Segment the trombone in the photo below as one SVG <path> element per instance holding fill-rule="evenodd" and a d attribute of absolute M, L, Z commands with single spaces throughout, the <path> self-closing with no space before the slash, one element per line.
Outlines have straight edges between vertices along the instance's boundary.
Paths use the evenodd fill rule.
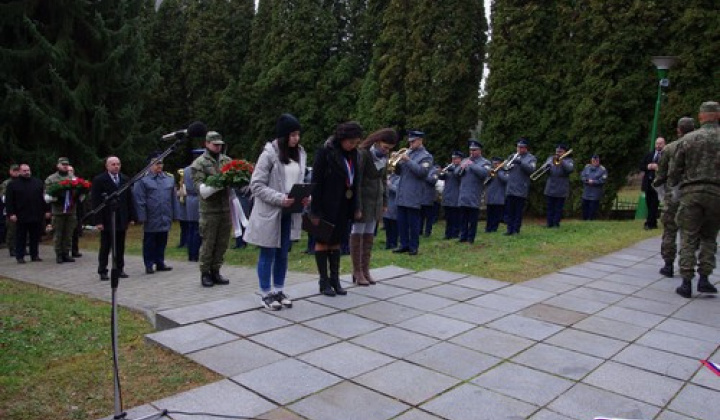
<path fill-rule="evenodd" d="M 541 177 L 549 171 L 553 165 L 556 166 L 560 165 L 563 159 L 570 155 L 572 152 L 572 148 L 559 157 L 557 156 L 553 157 L 552 163 L 548 162 L 544 164 L 529 176 L 532 181 L 535 181 Z"/>

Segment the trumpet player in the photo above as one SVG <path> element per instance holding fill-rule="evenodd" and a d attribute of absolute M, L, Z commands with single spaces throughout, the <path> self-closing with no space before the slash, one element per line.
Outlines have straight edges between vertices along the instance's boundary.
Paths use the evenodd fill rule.
<path fill-rule="evenodd" d="M 425 133 L 413 130 L 408 132 L 408 151 L 402 155 L 396 165 L 395 171 L 400 176 L 398 184 L 397 198 L 398 214 L 398 224 L 400 247 L 392 252 L 397 253 L 407 253 L 411 255 L 417 255 L 419 246 L 419 240 L 421 216 L 421 207 L 426 180 L 433 166 L 433 157 L 425 148 L 423 144 Z"/>
<path fill-rule="evenodd" d="M 486 184 L 486 190 L 485 197 L 486 201 L 487 217 L 485 232 L 488 233 L 496 232 L 503 218 L 505 203 L 506 186 L 508 178 L 508 172 L 500 169 L 503 163 L 503 159 L 499 157 L 493 157 L 491 161 L 493 168 L 491 175 L 494 174 Z"/>
<path fill-rule="evenodd" d="M 581 180 L 583 184 L 582 207 L 583 220 L 595 220 L 603 193 L 603 189 L 608 176 L 607 170 L 600 163 L 600 155 L 594 154 L 591 158 L 591 163 L 585 166 L 581 174 Z"/>
<path fill-rule="evenodd" d="M 444 181 L 444 187 L 442 197 L 442 203 L 446 224 L 444 239 L 446 240 L 458 238 L 460 233 L 460 217 L 458 201 L 459 197 L 460 178 L 457 172 L 464 156 L 462 152 L 457 150 L 452 152 L 451 159 L 451 163 L 440 172 L 439 178 Z"/>
<path fill-rule="evenodd" d="M 471 139 L 468 141 L 469 153 L 469 157 L 462 161 L 459 169 L 457 170 L 460 175 L 459 207 L 461 215 L 461 225 L 459 242 L 463 242 L 474 243 L 477 230 L 480 208 L 480 202 L 484 186 L 484 180 L 489 174 L 491 164 L 488 160 L 482 157 L 482 145 L 477 139 Z"/>
<path fill-rule="evenodd" d="M 559 228 L 565 202 L 569 194 L 570 187 L 569 178 L 570 174 L 574 171 L 574 163 L 572 158 L 565 155 L 569 149 L 566 144 L 560 143 L 556 147 L 554 156 L 549 156 L 544 164 L 548 166 L 548 176 L 545 187 L 544 194 L 546 198 L 547 208 L 547 228 Z"/>
<path fill-rule="evenodd" d="M 536 157 L 528 152 L 528 141 L 524 138 L 520 138 L 516 144 L 516 154 L 508 158 L 508 162 L 504 168 L 508 173 L 508 181 L 506 187 L 507 226 L 507 230 L 504 235 L 511 236 L 509 235 L 519 234 L 522 222 L 523 212 L 529 191 L 530 183 L 530 175 L 536 170 Z"/>

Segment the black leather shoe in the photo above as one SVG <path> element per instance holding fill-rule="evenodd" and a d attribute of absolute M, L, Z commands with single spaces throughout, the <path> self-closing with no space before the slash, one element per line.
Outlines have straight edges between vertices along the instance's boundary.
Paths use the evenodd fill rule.
<path fill-rule="evenodd" d="M 158 272 L 165 271 L 171 271 L 173 268 L 169 266 L 163 265 L 162 266 L 158 266 L 156 267 L 156 271 L 160 271 Z"/>
<path fill-rule="evenodd" d="M 75 262 L 75 259 L 71 257 L 67 254 L 65 254 L 61 256 L 63 262 Z"/>
<path fill-rule="evenodd" d="M 121 271 L 118 276 L 120 278 L 129 278 L 129 275 L 123 271 Z"/>
<path fill-rule="evenodd" d="M 700 276 L 698 282 L 697 289 L 699 293 L 703 293 L 716 294 L 718 291 L 716 287 L 710 283 L 707 276 Z"/>
<path fill-rule="evenodd" d="M 155 270 L 151 267 L 146 267 L 146 271 L 145 269 L 146 274 L 154 274 L 155 272 Z"/>
<path fill-rule="evenodd" d="M 17 258 L 17 263 L 20 264 L 25 264 L 26 262 L 24 258 Z"/>
<path fill-rule="evenodd" d="M 201 283 L 203 287 L 213 287 L 214 285 L 213 277 L 210 272 L 202 272 L 201 275 Z"/>
<path fill-rule="evenodd" d="M 56 263 L 58 264 L 62 264 L 64 261 L 62 257 L 63 256 L 58 255 L 57 257 L 56 255 Z"/>
<path fill-rule="evenodd" d="M 32 256 L 31 259 L 31 261 L 36 262 L 42 262 L 43 260 L 38 256 Z"/>
<path fill-rule="evenodd" d="M 676 293 L 683 297 L 688 299 L 692 297 L 692 293 L 691 280 L 683 280 L 682 285 L 677 288 L 676 289 Z"/>
<path fill-rule="evenodd" d="M 84 255 L 82 253 L 78 252 L 73 252 L 72 255 L 73 258 L 80 258 Z"/>
<path fill-rule="evenodd" d="M 412 255 L 413 256 L 418 255 L 418 251 L 416 250 L 410 250 L 409 252 L 408 250 L 408 255 Z"/>
<path fill-rule="evenodd" d="M 230 283 L 229 279 L 228 279 L 224 277 L 220 274 L 218 269 L 218 271 L 213 271 L 211 272 L 212 278 L 214 283 L 220 285 L 226 285 Z"/>
<path fill-rule="evenodd" d="M 99 276 L 101 281 L 106 281 L 110 280 L 110 279 L 107 273 L 100 273 Z"/>
<path fill-rule="evenodd" d="M 405 253 L 411 251 L 407 248 L 406 248 L 402 247 L 404 248 L 399 248 L 392 251 L 394 253 Z"/>

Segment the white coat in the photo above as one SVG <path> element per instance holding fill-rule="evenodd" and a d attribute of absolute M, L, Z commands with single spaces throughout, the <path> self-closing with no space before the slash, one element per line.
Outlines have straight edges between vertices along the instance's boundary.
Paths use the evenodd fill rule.
<path fill-rule="evenodd" d="M 248 225 L 243 237 L 246 242 L 255 245 L 268 248 L 280 248 L 281 244 L 280 236 L 282 212 L 282 203 L 289 192 L 285 187 L 285 167 L 280 161 L 277 139 L 267 143 L 256 164 L 250 183 L 250 189 L 254 198 L 254 202 Z M 301 231 L 301 213 L 294 213 L 292 218 L 290 240 L 299 240 Z M 299 144 L 300 169 L 298 177 L 292 184 L 303 182 L 306 166 L 306 151 Z"/>

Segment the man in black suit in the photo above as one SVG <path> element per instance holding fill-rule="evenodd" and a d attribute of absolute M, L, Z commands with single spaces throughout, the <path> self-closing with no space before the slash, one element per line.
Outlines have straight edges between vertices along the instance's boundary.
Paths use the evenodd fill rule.
<path fill-rule="evenodd" d="M 115 216 L 115 245 L 116 249 L 115 256 L 120 279 L 129 277 L 124 271 L 124 257 L 126 230 L 130 223 L 134 223 L 137 219 L 136 212 L 132 199 L 132 194 L 128 188 L 117 197 L 117 206 Z M 93 209 L 104 202 L 105 195 L 109 195 L 116 191 L 128 182 L 128 177 L 120 173 L 121 163 L 119 158 L 115 156 L 109 156 L 105 163 L 106 171 L 96 176 L 93 180 L 91 190 L 91 197 Z M 96 227 L 101 233 L 101 244 L 98 257 L 98 272 L 101 280 L 109 280 L 108 271 L 108 258 L 111 250 L 112 236 L 112 222 L 110 206 L 106 206 L 96 216 Z"/>
<path fill-rule="evenodd" d="M 28 244 L 32 261 L 42 261 L 39 255 L 38 246 L 45 219 L 48 215 L 46 211 L 46 205 L 43 197 L 44 187 L 43 181 L 31 176 L 31 170 L 29 164 L 21 164 L 19 168 L 19 177 L 8 184 L 5 195 L 6 199 L 6 212 L 10 221 L 16 223 L 15 250 L 15 256 L 18 263 L 24 264 L 26 241 Z"/>
<path fill-rule="evenodd" d="M 657 223 L 659 207 L 659 200 L 657 192 L 652 186 L 661 156 L 666 143 L 664 137 L 658 137 L 655 142 L 655 149 L 644 156 L 639 169 L 644 173 L 642 184 L 642 191 L 645 192 L 646 202 L 648 210 L 647 217 L 644 227 L 646 230 L 658 228 Z"/>

